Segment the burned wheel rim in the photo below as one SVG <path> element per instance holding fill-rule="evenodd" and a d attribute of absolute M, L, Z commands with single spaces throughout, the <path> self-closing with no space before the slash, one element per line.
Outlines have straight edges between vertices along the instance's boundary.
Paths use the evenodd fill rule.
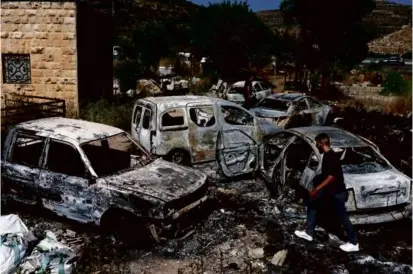
<path fill-rule="evenodd" d="M 170 161 L 177 164 L 184 165 L 189 165 L 189 161 L 188 156 L 186 152 L 182 150 L 177 150 L 173 152 L 172 153 L 170 156 Z"/>

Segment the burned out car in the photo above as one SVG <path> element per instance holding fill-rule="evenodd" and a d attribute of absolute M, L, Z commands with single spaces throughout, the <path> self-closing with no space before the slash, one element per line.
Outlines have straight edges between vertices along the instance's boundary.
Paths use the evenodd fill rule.
<path fill-rule="evenodd" d="M 359 224 L 388 222 L 411 216 L 412 180 L 392 166 L 384 157 L 373 143 L 361 137 L 339 128 L 314 126 L 287 129 L 274 135 L 261 145 L 256 145 L 254 141 L 244 133 L 239 131 L 228 131 L 220 133 L 218 141 L 218 160 L 224 174 L 230 177 L 254 171 L 259 170 L 275 194 L 280 196 L 288 187 L 312 190 L 312 180 L 316 174 L 321 173 L 321 167 L 322 157 L 316 148 L 314 139 L 316 135 L 323 132 L 329 135 L 333 151 L 339 154 L 343 170 L 345 182 L 349 196 L 346 206 L 354 223 Z M 243 141 L 236 146 L 228 141 L 236 136 L 239 141 L 243 135 Z"/>
<path fill-rule="evenodd" d="M 148 151 L 155 155 L 176 163 L 187 165 L 216 160 L 216 142 L 219 130 L 239 129 L 247 133 L 260 144 L 264 136 L 280 130 L 280 128 L 265 121 L 260 121 L 252 114 L 237 104 L 218 98 L 203 96 L 161 96 L 143 98 L 136 101 L 132 115 L 131 129 L 132 137 Z"/>
<path fill-rule="evenodd" d="M 280 93 L 278 94 L 273 94 L 257 102 L 255 106 L 249 110 L 256 115 L 256 116 L 269 121 L 283 128 L 297 127 L 300 126 L 323 125 L 330 123 L 332 109 L 331 107 L 320 102 L 314 98 L 300 93 Z"/>
<path fill-rule="evenodd" d="M 2 197 L 33 205 L 38 205 L 64 217 L 83 223 L 93 223 L 109 229 L 113 232 L 125 235 L 137 228 L 148 228 L 155 238 L 160 233 L 173 229 L 180 219 L 207 200 L 206 191 L 206 175 L 200 171 L 184 167 L 159 159 L 151 158 L 145 150 L 135 143 L 129 134 L 115 127 L 79 120 L 63 118 L 46 118 L 17 124 L 9 130 L 2 153 L 1 167 L 2 171 Z"/>

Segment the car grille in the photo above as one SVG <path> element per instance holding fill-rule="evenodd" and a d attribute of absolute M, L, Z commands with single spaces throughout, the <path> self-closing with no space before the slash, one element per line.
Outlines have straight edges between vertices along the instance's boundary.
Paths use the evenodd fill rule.
<path fill-rule="evenodd" d="M 184 197 L 168 202 L 165 207 L 166 207 L 167 211 L 168 209 L 179 210 L 192 203 L 200 199 L 204 196 L 205 196 L 208 188 L 208 186 L 206 182 L 205 184 L 195 191 L 188 195 Z"/>

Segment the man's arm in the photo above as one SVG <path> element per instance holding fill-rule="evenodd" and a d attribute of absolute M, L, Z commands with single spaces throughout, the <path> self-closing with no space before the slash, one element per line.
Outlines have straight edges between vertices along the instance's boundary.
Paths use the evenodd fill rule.
<path fill-rule="evenodd" d="M 330 175 L 328 175 L 326 179 L 319 185 L 314 189 L 317 191 L 319 191 L 326 186 L 331 183 L 334 182 L 335 179 L 334 176 Z"/>

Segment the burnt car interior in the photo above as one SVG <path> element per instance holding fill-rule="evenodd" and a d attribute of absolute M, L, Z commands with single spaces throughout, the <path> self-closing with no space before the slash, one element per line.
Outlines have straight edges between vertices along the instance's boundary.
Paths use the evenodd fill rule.
<path fill-rule="evenodd" d="M 11 162 L 22 164 L 30 166 L 38 166 L 39 162 L 43 149 L 45 141 L 43 138 L 37 137 L 31 137 L 19 134 L 18 134 L 14 143 L 12 150 L 11 158 Z"/>
<path fill-rule="evenodd" d="M 184 120 L 184 111 L 181 109 L 172 109 L 163 114 L 161 119 L 161 123 L 162 127 L 179 126 L 184 125 L 185 121 Z"/>
<path fill-rule="evenodd" d="M 278 158 L 285 147 L 288 141 L 293 137 L 291 133 L 284 132 L 279 134 L 276 137 L 272 138 L 265 143 L 264 152 L 264 169 L 266 170 L 273 165 Z"/>
<path fill-rule="evenodd" d="M 389 167 L 385 161 L 370 147 L 348 147 L 344 148 L 338 148 L 334 150 L 340 155 L 341 162 L 342 164 L 343 172 L 349 174 L 361 174 L 378 172 L 383 171 L 389 169 Z"/>
<path fill-rule="evenodd" d="M 267 98 L 258 103 L 257 107 L 265 108 L 270 109 L 278 110 L 283 111 L 287 111 L 289 108 L 291 104 L 291 102 L 290 101 L 280 100 Z"/>
<path fill-rule="evenodd" d="M 140 167 L 146 164 L 147 160 L 142 150 L 123 133 L 81 145 L 82 148 L 91 163 L 92 167 L 99 177 L 102 177 L 118 173 L 118 172 L 135 167 Z"/>
<path fill-rule="evenodd" d="M 200 108 L 191 108 L 189 112 L 191 121 L 195 123 L 197 126 L 202 127 L 209 127 L 214 125 L 215 123 L 215 116 L 214 116 L 212 107 L 202 107 Z"/>
<path fill-rule="evenodd" d="M 64 143 L 58 142 L 52 140 L 49 145 L 49 147 L 46 166 L 49 171 L 55 172 L 72 176 L 85 177 L 86 173 L 86 169 L 78 151 L 70 145 Z M 61 156 L 64 155 L 64 157 Z"/>
<path fill-rule="evenodd" d="M 308 163 L 313 152 L 312 147 L 306 142 L 302 139 L 297 137 L 288 147 L 285 153 L 285 163 L 286 171 L 285 178 L 287 185 L 292 186 L 290 187 L 298 186 L 302 174 L 303 174 L 304 170 Z"/>

